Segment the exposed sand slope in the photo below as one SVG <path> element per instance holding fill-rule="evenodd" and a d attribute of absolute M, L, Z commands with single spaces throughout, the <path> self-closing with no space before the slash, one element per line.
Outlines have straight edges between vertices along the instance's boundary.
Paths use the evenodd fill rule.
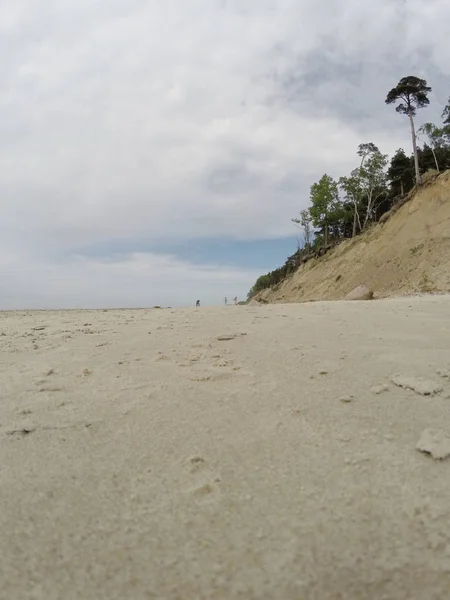
<path fill-rule="evenodd" d="M 450 411 L 450 297 L 438 296 L 362 303 L 327 303 L 171 311 L 45 312 L 0 314 L 1 384 L 0 425 L 0 597 L 10 600 L 243 599 L 445 600 L 450 589 L 450 460 L 437 461 L 416 449 L 418 442 L 431 452 L 447 453 Z"/>
<path fill-rule="evenodd" d="M 293 276 L 271 290 L 265 290 L 256 297 L 271 302 L 297 302 L 302 301 L 340 299 L 358 285 L 365 284 L 374 290 L 378 297 L 423 292 L 450 290 L 450 170 L 439 176 L 434 183 L 424 186 L 385 223 L 375 226 L 365 234 L 343 243 L 320 259 L 310 261 L 301 267 Z"/>

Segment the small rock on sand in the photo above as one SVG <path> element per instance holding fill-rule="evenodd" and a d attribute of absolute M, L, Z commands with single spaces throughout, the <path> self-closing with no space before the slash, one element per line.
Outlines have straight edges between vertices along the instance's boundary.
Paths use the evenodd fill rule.
<path fill-rule="evenodd" d="M 391 381 L 397 386 L 405 389 L 409 389 L 421 395 L 427 396 L 431 396 L 436 394 L 442 391 L 442 386 L 432 381 L 421 378 L 407 377 L 398 374 L 392 375 Z"/>
<path fill-rule="evenodd" d="M 373 297 L 373 291 L 368 288 L 368 287 L 364 285 L 360 285 L 351 291 L 345 298 L 345 300 L 356 300 L 354 301 L 363 300 L 371 300 Z"/>
<path fill-rule="evenodd" d="M 431 455 L 436 460 L 443 460 L 450 457 L 450 433 L 439 429 L 428 428 L 423 431 L 417 444 L 416 448 L 420 451 Z"/>
<path fill-rule="evenodd" d="M 380 384 L 372 387 L 371 390 L 372 393 L 378 395 L 383 393 L 389 391 L 389 386 L 386 384 Z"/>
<path fill-rule="evenodd" d="M 345 395 L 340 398 L 340 402 L 345 403 L 350 403 L 354 401 L 354 396 L 352 395 Z"/>

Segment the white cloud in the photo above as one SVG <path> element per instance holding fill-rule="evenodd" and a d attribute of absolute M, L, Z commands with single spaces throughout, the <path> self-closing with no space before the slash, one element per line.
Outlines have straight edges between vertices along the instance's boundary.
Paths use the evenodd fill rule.
<path fill-rule="evenodd" d="M 198 265 L 180 260 L 170 255 L 147 253 L 133 253 L 128 255 L 114 255 L 106 259 L 94 259 L 83 256 L 74 256 L 62 262 L 55 261 L 51 263 L 35 260 L 31 264 L 27 258 L 19 255 L 4 255 L 0 265 L 2 276 L 1 293 L 1 309 L 26 308 L 97 308 L 120 307 L 147 307 L 157 305 L 186 306 L 193 305 L 198 298 L 203 305 L 220 304 L 226 294 L 230 299 L 236 295 L 241 300 L 245 299 L 248 291 L 259 274 L 255 271 L 217 265 Z"/>
<path fill-rule="evenodd" d="M 450 16 L 447 0 L 417 1 L 383 0 L 370 4 L 355 0 L 179 0 L 48 0 L 44 3 L 21 0 L 0 7 L 2 93 L 0 103 L 3 118 L 0 127 L 0 191 L 3 209 L 0 232 L 6 252 L 26 252 L 32 270 L 35 253 L 53 262 L 93 243 L 146 238 L 150 243 L 220 237 L 267 238 L 292 234 L 290 217 L 307 203 L 309 186 L 325 171 L 337 176 L 352 168 L 358 143 L 373 140 L 387 153 L 409 145 L 407 123 L 383 104 L 386 92 L 403 74 L 418 73 L 428 78 L 440 103 L 447 98 L 446 79 L 450 72 L 450 49 L 446 27 Z M 91 299 L 93 291 L 80 285 L 77 298 Z M 441 111 L 439 106 L 427 113 L 427 120 Z"/>

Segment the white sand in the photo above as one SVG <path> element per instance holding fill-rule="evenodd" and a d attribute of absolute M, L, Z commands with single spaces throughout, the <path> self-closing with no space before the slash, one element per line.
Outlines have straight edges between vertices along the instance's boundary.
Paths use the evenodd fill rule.
<path fill-rule="evenodd" d="M 415 447 L 436 444 L 435 456 L 444 456 L 450 428 L 450 298 L 444 296 L 354 303 L 329 303 L 177 310 L 0 313 L 1 385 L 0 424 L 0 598 L 9 600 L 240 599 L 444 600 L 450 597 L 450 459 L 438 461 Z"/>

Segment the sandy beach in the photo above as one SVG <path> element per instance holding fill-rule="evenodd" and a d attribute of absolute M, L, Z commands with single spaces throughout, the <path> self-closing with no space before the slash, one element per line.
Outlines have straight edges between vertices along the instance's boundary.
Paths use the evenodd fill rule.
<path fill-rule="evenodd" d="M 450 296 L 429 296 L 358 303 L 342 302 L 171 310 L 39 311 L 0 313 L 0 497 L 0 597 L 9 600 L 237 599 L 254 600 L 445 600 L 450 590 L 450 460 L 443 460 L 450 449 Z"/>

